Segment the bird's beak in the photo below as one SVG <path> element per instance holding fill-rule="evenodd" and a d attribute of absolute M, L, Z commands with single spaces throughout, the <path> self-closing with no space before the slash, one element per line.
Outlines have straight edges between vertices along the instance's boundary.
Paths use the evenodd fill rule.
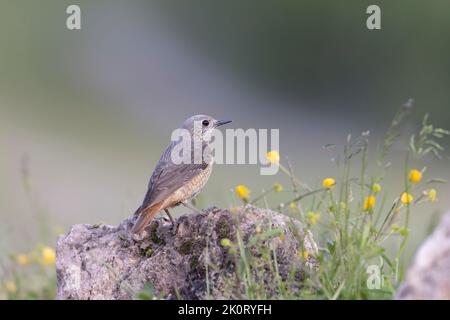
<path fill-rule="evenodd" d="M 227 124 L 233 122 L 230 120 L 218 120 L 216 123 L 216 127 Z"/>

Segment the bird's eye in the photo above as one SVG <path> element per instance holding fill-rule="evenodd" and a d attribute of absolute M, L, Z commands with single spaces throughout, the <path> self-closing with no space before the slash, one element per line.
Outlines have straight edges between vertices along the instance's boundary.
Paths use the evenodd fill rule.
<path fill-rule="evenodd" d="M 203 126 L 207 127 L 209 124 L 210 123 L 209 120 L 203 120 L 202 123 Z"/>

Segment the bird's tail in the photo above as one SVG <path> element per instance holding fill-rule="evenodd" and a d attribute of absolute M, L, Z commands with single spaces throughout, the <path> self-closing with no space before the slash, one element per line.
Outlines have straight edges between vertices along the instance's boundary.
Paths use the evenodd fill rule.
<path fill-rule="evenodd" d="M 162 202 L 158 202 L 158 203 L 152 205 L 148 207 L 147 207 L 140 212 L 140 214 L 131 231 L 136 234 L 140 233 L 154 217 L 161 209 L 162 207 Z"/>

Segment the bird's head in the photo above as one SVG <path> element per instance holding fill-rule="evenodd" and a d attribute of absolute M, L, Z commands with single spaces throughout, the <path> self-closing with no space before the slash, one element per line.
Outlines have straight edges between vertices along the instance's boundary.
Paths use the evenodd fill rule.
<path fill-rule="evenodd" d="M 182 128 L 189 130 L 194 138 L 200 138 L 204 140 L 208 141 L 214 129 L 220 126 L 231 122 L 231 120 L 218 120 L 210 116 L 206 115 L 194 115 L 184 121 Z"/>

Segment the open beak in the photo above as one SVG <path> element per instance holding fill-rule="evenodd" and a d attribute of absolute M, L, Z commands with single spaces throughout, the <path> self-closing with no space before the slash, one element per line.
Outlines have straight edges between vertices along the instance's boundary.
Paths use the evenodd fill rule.
<path fill-rule="evenodd" d="M 233 122 L 230 120 L 218 120 L 216 123 L 216 127 L 227 124 Z"/>

